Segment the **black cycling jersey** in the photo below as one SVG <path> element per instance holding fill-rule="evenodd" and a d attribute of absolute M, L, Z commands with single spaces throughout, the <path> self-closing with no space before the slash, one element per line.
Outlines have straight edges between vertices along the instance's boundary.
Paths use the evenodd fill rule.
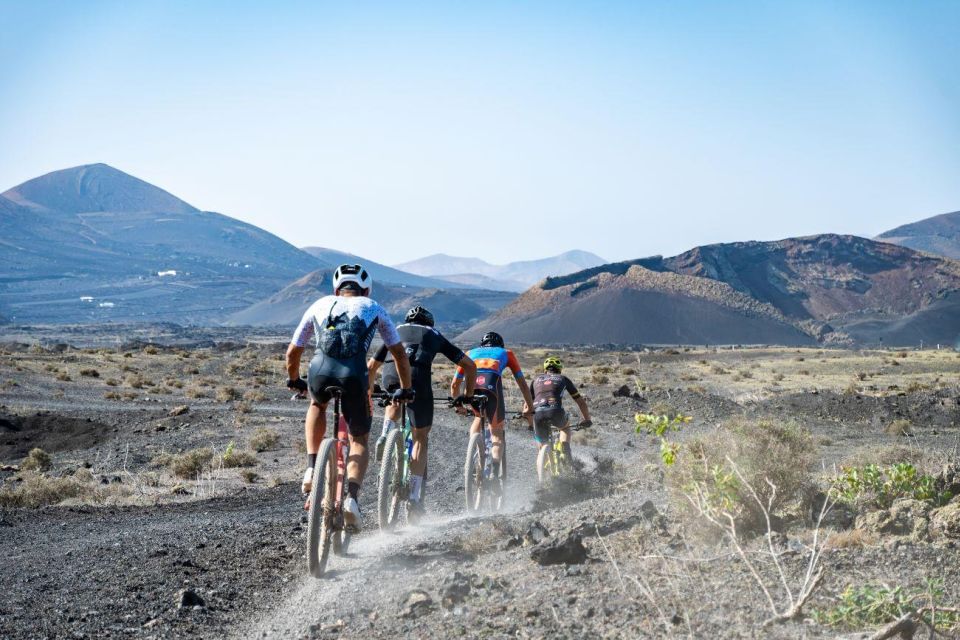
<path fill-rule="evenodd" d="M 432 364 L 437 354 L 442 354 L 454 363 L 460 362 L 464 357 L 464 352 L 451 343 L 434 328 L 416 324 L 404 324 L 397 327 L 397 332 L 404 347 L 410 362 L 414 383 L 420 377 L 425 377 L 429 382 L 432 371 Z M 397 378 L 395 364 L 386 346 L 382 346 L 374 356 L 377 361 L 384 363 L 383 370 L 384 379 Z"/>
<path fill-rule="evenodd" d="M 562 396 L 564 391 L 568 391 L 573 399 L 579 397 L 579 393 L 573 382 L 563 374 L 546 372 L 536 376 L 530 383 L 530 390 L 534 400 L 534 410 L 562 407 Z"/>

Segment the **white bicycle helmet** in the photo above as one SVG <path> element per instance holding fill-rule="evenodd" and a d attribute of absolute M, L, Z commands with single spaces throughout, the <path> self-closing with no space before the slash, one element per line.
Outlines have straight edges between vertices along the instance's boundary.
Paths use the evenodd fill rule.
<path fill-rule="evenodd" d="M 345 264 L 338 266 L 333 275 L 333 287 L 335 294 L 339 291 L 341 287 L 348 283 L 355 283 L 362 290 L 366 290 L 368 296 L 372 291 L 372 278 L 367 271 L 362 265 L 357 264 L 349 265 Z"/>

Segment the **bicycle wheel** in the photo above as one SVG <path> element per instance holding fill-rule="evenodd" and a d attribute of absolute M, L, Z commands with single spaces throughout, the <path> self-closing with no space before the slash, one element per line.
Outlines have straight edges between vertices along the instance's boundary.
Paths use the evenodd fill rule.
<path fill-rule="evenodd" d="M 311 575 L 318 578 L 323 576 L 329 556 L 333 525 L 337 472 L 335 439 L 326 437 L 322 442 L 314 469 L 313 486 L 310 495 L 310 508 L 308 516 L 307 545 L 308 569 Z"/>
<path fill-rule="evenodd" d="M 378 479 L 378 498 L 377 502 L 378 516 L 378 523 L 381 530 L 389 530 L 396 526 L 399 518 L 400 495 L 403 481 L 403 453 L 400 444 L 401 429 L 392 429 L 388 435 L 384 445 Z"/>
<path fill-rule="evenodd" d="M 484 461 L 482 451 L 483 436 L 480 432 L 470 435 L 467 449 L 464 470 L 464 492 L 467 511 L 472 513 L 480 509 L 483 493 Z"/>
<path fill-rule="evenodd" d="M 498 477 L 494 479 L 495 485 L 490 497 L 490 506 L 493 511 L 499 511 L 505 503 L 507 484 L 507 449 L 505 437 L 501 446 L 501 455 L 499 473 Z"/>
<path fill-rule="evenodd" d="M 537 458 L 536 467 L 538 480 L 541 485 L 544 484 L 553 473 L 552 468 L 553 468 L 551 450 L 553 448 L 548 445 L 540 447 Z"/>

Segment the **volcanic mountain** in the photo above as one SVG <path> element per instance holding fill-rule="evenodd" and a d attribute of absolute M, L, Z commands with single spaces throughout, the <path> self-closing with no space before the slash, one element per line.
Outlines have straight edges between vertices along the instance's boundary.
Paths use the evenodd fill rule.
<path fill-rule="evenodd" d="M 654 257 L 598 267 L 562 277 L 545 279 L 498 313 L 472 327 L 463 337 L 472 338 L 486 330 L 499 330 L 510 340 L 534 343 L 638 344 L 773 343 L 793 345 L 819 342 L 909 344 L 921 341 L 953 344 L 960 331 L 960 263 L 903 247 L 856 237 L 829 234 L 771 242 L 746 242 L 699 247 L 671 258 Z"/>
<path fill-rule="evenodd" d="M 960 259 L 960 211 L 939 215 L 895 228 L 879 235 L 876 239 L 955 259 Z"/>

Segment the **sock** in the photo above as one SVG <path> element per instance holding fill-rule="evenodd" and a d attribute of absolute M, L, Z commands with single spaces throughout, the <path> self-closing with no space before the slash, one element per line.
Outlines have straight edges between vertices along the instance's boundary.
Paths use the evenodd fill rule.
<path fill-rule="evenodd" d="M 308 468 L 312 469 L 315 468 L 315 467 L 317 456 L 316 452 L 312 454 L 307 454 L 308 466 Z"/>
<path fill-rule="evenodd" d="M 357 500 L 358 500 L 358 494 L 360 489 L 360 485 L 353 481 L 348 481 L 348 491 L 350 496 Z"/>
<path fill-rule="evenodd" d="M 411 492 L 410 497 L 411 501 L 415 502 L 419 502 L 421 499 L 421 495 L 423 476 L 417 475 L 411 475 Z"/>
<path fill-rule="evenodd" d="M 572 459 L 571 447 L 569 442 L 562 442 L 561 444 L 562 450 L 564 454 L 568 459 Z"/>
<path fill-rule="evenodd" d="M 392 429 L 396 428 L 396 422 L 386 417 L 384 417 L 382 428 L 381 437 L 385 437 Z"/>

